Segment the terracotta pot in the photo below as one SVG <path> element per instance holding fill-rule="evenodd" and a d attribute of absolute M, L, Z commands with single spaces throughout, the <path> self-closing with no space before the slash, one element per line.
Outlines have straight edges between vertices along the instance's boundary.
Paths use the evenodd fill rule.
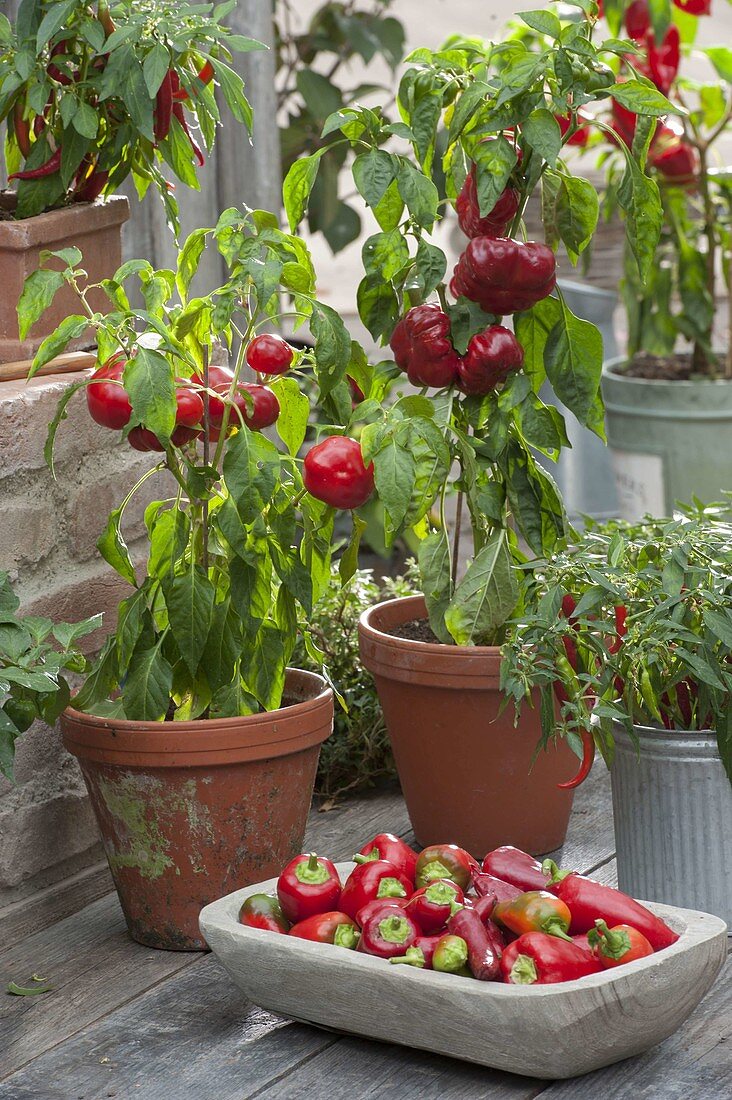
<path fill-rule="evenodd" d="M 171 723 L 151 723 L 99 718 L 68 708 L 60 720 L 65 748 L 79 759 L 130 933 L 135 940 L 152 947 L 179 950 L 206 950 L 197 920 L 202 907 L 220 896 L 277 873 L 300 850 L 311 800 L 321 743 L 331 734 L 333 718 L 332 692 L 321 677 L 305 671 L 288 670 L 285 697 L 293 703 L 275 711 L 246 717 Z"/>
<path fill-rule="evenodd" d="M 539 708 L 523 707 L 519 726 L 514 729 L 514 708 L 510 702 L 500 712 L 504 698 L 499 689 L 500 653 L 498 647 L 463 647 L 418 642 L 394 636 L 391 631 L 407 621 L 427 618 L 424 598 L 417 596 L 384 602 L 363 613 L 359 625 L 362 663 L 374 676 L 412 826 L 421 845 L 437 842 L 455 842 L 479 858 L 497 846 L 509 843 L 538 855 L 554 850 L 564 842 L 574 793 L 557 788 L 577 771 L 577 759 L 564 741 L 532 759 L 540 735 Z"/>
<path fill-rule="evenodd" d="M 20 341 L 16 308 L 26 277 L 38 268 L 40 251 L 46 249 L 54 251 L 75 245 L 82 251 L 83 265 L 92 283 L 111 277 L 122 262 L 121 236 L 123 223 L 129 219 L 129 202 L 124 196 L 114 196 L 104 201 L 77 204 L 19 221 L 0 220 L 0 287 L 0 363 L 32 358 L 45 337 L 51 333 L 66 316 L 80 313 L 80 304 L 72 289 L 65 286 L 58 292 L 53 303 L 25 340 Z M 94 309 L 107 310 L 111 307 L 105 295 L 99 292 L 89 296 Z M 4 193 L 0 198 L 0 207 L 6 211 L 15 209 L 14 193 Z M 80 350 L 90 341 L 83 336 L 70 344 L 68 351 Z"/>

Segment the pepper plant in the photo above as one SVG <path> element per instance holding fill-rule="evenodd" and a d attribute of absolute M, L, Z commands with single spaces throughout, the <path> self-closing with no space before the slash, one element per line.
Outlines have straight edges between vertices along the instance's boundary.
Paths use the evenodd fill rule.
<path fill-rule="evenodd" d="M 728 509 L 700 509 L 670 519 L 591 526 L 573 546 L 538 564 L 529 583 L 532 591 L 528 606 L 505 648 L 501 686 L 519 705 L 529 703 L 532 691 L 539 688 L 544 743 L 556 736 L 556 702 L 560 705 L 563 730 L 585 756 L 585 770 L 589 770 L 596 743 L 608 763 L 613 759 L 613 723 L 620 723 L 637 745 L 634 725 L 655 726 L 672 730 L 714 730 L 720 755 L 732 781 L 732 673 L 728 659 L 732 642 L 732 531 Z"/>
<path fill-rule="evenodd" d="M 144 260 L 129 261 L 110 279 L 89 287 L 77 249 L 45 255 L 66 265 L 60 277 L 77 291 L 81 312 L 70 328 L 66 323 L 38 350 L 33 370 L 64 346 L 76 324 L 94 329 L 101 367 L 66 391 L 50 428 L 46 454 L 52 464 L 54 438 L 70 400 L 83 390 L 90 416 L 111 430 L 122 430 L 123 443 L 160 456 L 114 510 L 98 543 L 100 553 L 132 588 L 120 607 L 116 632 L 107 641 L 74 705 L 97 714 L 156 721 L 243 715 L 280 706 L 287 668 L 303 623 L 330 582 L 335 508 L 358 509 L 373 490 L 373 471 L 364 465 L 357 440 L 346 436 L 351 405 L 346 370 L 366 389 L 371 383 L 363 352 L 351 341 L 338 314 L 315 297 L 315 278 L 308 250 L 300 238 L 280 231 L 276 217 L 264 211 L 226 210 L 214 229 L 197 229 L 181 247 L 176 270 L 155 270 Z M 162 474 L 160 496 L 144 512 L 151 550 L 144 570 L 131 560 L 124 538 L 125 513 L 142 483 Z M 303 372 L 314 372 L 323 408 L 346 412 L 346 424 L 329 432 L 300 460 L 311 405 L 298 384 Z M 218 248 L 228 266 L 228 281 L 205 296 L 190 296 L 190 286 L 205 248 Z M 297 324 L 308 323 L 315 350 L 300 353 L 270 331 L 282 321 L 282 293 L 290 295 L 285 314 Z M 27 326 L 43 311 L 49 296 L 37 292 L 44 270 L 30 276 L 18 312 Z M 234 369 L 209 364 L 214 340 L 238 345 Z M 341 556 L 341 576 L 346 579 L 356 570 L 357 536 L 364 524 L 354 514 L 354 537 Z M 89 306 L 89 292 L 96 289 L 109 297 L 112 312 L 102 316 Z M 322 652 L 306 630 L 303 639 L 311 658 L 323 664 Z M 128 294 L 130 284 L 141 294 L 144 308 L 132 308 Z M 260 430 L 275 425 L 281 447 Z M 243 381 L 245 366 L 256 372 L 257 381 Z"/>
<path fill-rule="evenodd" d="M 206 162 L 202 146 L 211 149 L 220 115 L 213 88 L 218 85 L 236 120 L 250 126 L 251 112 L 242 81 L 230 64 L 232 52 L 265 49 L 260 42 L 229 32 L 221 22 L 236 4 L 234 0 L 219 5 L 178 3 L 173 0 L 102 0 L 92 5 L 81 0 L 20 0 L 15 26 L 0 14 L 0 118 L 8 121 L 4 160 L 9 180 L 17 184 L 16 218 L 27 218 L 69 202 L 87 202 L 116 191 L 130 174 L 141 199 L 152 184 L 161 193 L 170 223 L 177 228 L 177 205 L 173 189 L 162 172 L 163 163 L 184 184 L 198 189 L 196 169 Z"/>
<path fill-rule="evenodd" d="M 322 134 L 338 136 L 330 146 L 294 163 L 284 183 L 284 199 L 292 230 L 300 223 L 321 165 L 337 142 L 354 151 L 353 181 L 377 224 L 362 248 L 365 274 L 357 293 L 359 315 L 374 339 L 390 344 L 395 361 L 381 363 L 355 414 L 366 421 L 361 436 L 365 459 L 374 462 L 376 488 L 385 509 L 388 538 L 412 527 L 420 537 L 419 566 L 432 630 L 442 643 L 493 644 L 503 640 L 506 622 L 520 599 L 513 563 L 524 560 L 520 539 L 533 555 L 549 554 L 568 534 L 567 519 L 556 484 L 534 454 L 556 459 L 568 441 L 562 416 L 538 396 L 545 379 L 582 424 L 603 437 L 603 410 L 599 393 L 603 343 L 595 326 L 573 315 L 556 286 L 555 247 L 560 239 L 575 262 L 592 241 L 600 205 L 594 186 L 571 172 L 563 153 L 580 126 L 584 106 L 617 101 L 640 115 L 639 135 L 650 136 L 655 117 L 674 108 L 645 76 L 619 83 L 609 63 L 633 48 L 631 41 L 597 39 L 598 6 L 591 0 L 578 2 L 522 13 L 521 20 L 540 34 L 540 46 L 517 38 L 496 44 L 453 38 L 442 51 L 418 50 L 411 54 L 398 91 L 399 122 L 391 123 L 380 110 L 351 105 L 330 116 Z M 625 169 L 617 199 L 626 211 L 628 236 L 642 280 L 652 268 L 661 222 L 659 190 L 644 172 L 644 147 L 636 154 L 623 142 Z M 450 279 L 446 255 L 432 237 L 449 204 L 454 206 L 467 243 Z M 546 243 L 522 240 L 522 214 L 536 188 L 541 187 Z M 462 502 L 468 503 L 473 539 L 473 558 L 461 580 L 457 574 Z M 455 542 L 447 539 L 446 496 L 452 484 L 458 489 Z M 442 201 L 431 175 L 440 148 L 448 198 Z M 403 392 L 404 373 L 417 392 Z M 380 407 L 387 392 L 393 397 L 382 415 Z M 502 322 L 513 317 L 513 332 Z"/>

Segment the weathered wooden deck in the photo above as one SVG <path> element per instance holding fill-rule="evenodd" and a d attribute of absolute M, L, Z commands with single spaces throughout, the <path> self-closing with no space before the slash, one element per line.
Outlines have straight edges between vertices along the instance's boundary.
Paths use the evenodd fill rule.
<path fill-rule="evenodd" d="M 732 991 L 729 966 L 700 1007 L 676 1035 L 647 1054 L 584 1077 L 557 1083 L 517 1077 L 398 1047 L 337 1035 L 280 1019 L 244 1001 L 211 955 L 161 953 L 130 941 L 116 896 L 108 895 L 75 914 L 0 951 L 0 982 L 26 982 L 34 972 L 51 981 L 54 992 L 31 998 L 4 996 L 0 999 L 0 1099 L 5 1100 L 233 1100 L 315 1097 L 356 1100 L 374 1097 L 404 1100 L 527 1100 L 541 1095 L 543 1100 L 723 1100 L 732 1096 Z M 410 829 L 403 801 L 395 789 L 354 800 L 327 814 L 312 813 L 306 845 L 336 859 L 345 859 L 375 831 L 392 830 L 409 838 Z M 607 775 L 597 766 L 591 780 L 578 792 L 568 837 L 558 861 L 613 884 L 616 873 Z"/>

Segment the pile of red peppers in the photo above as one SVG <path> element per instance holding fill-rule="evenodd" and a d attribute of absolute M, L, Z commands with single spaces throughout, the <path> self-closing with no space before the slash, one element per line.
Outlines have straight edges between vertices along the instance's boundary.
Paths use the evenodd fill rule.
<path fill-rule="evenodd" d="M 680 936 L 656 915 L 624 893 L 578 873 L 559 870 L 551 860 L 541 862 L 517 848 L 505 846 L 488 853 L 480 864 L 468 852 L 454 844 L 434 844 L 418 853 L 395 834 L 380 833 L 354 856 L 355 867 L 343 883 L 333 862 L 315 853 L 301 854 L 290 861 L 279 876 L 275 894 L 251 894 L 240 909 L 239 920 L 245 926 L 362 952 L 395 964 L 439 971 L 471 979 L 526 985 L 572 981 L 641 959 L 674 944 Z"/>

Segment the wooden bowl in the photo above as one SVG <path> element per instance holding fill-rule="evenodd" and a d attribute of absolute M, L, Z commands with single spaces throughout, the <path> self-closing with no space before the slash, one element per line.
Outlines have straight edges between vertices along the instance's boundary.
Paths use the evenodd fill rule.
<path fill-rule="evenodd" d="M 242 992 L 256 1005 L 298 1021 L 446 1055 L 517 1074 L 554 1079 L 578 1076 L 643 1052 L 675 1032 L 710 989 L 727 956 L 726 924 L 714 915 L 659 904 L 645 903 L 681 935 L 672 947 L 623 967 L 558 985 L 517 986 L 484 982 L 403 966 L 396 967 L 368 955 L 242 926 L 238 921 L 239 909 L 248 894 L 275 892 L 276 878 L 236 891 L 204 908 L 199 919 L 203 936 Z M 344 881 L 354 864 L 346 862 L 336 865 Z"/>

